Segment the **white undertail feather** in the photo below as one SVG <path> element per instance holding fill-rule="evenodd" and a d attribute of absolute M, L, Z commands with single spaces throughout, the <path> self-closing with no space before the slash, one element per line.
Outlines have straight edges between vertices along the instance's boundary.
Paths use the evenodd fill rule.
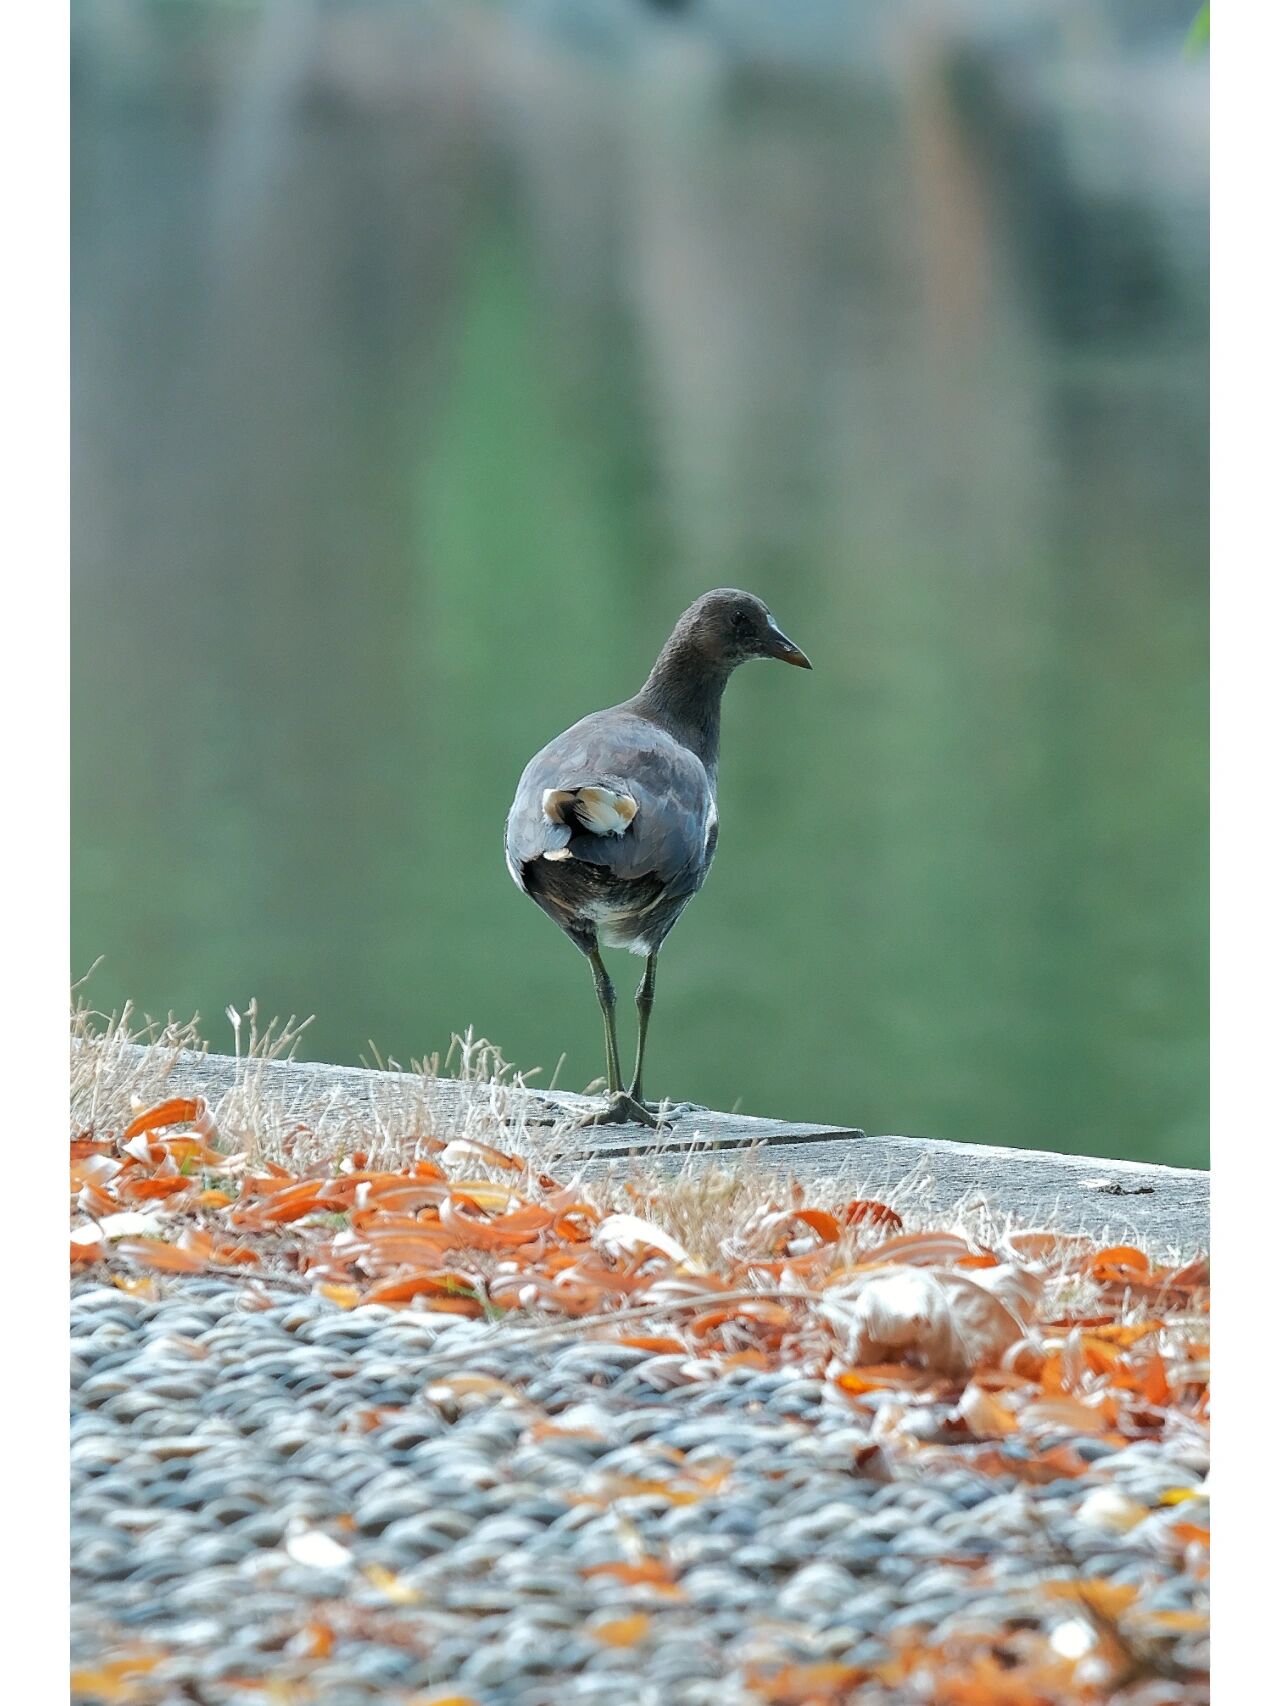
<path fill-rule="evenodd" d="M 596 835 L 622 835 L 636 815 L 637 804 L 634 798 L 624 792 L 600 786 L 586 786 L 575 789 L 548 789 L 544 791 L 542 805 L 544 816 L 552 823 L 576 822 Z"/>

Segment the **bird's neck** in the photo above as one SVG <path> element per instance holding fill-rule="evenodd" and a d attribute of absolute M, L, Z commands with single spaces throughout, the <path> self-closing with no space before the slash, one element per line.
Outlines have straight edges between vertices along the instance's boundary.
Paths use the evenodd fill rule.
<path fill-rule="evenodd" d="M 721 699 L 732 667 L 710 659 L 677 632 L 666 644 L 633 704 L 636 709 L 698 755 L 714 782 L 718 759 Z"/>

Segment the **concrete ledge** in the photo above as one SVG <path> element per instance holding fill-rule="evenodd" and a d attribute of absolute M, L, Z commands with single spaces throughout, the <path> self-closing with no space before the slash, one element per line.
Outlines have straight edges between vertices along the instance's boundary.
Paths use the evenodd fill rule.
<path fill-rule="evenodd" d="M 1026 1224 L 1052 1224 L 1102 1237 L 1128 1239 L 1189 1254 L 1207 1248 L 1209 1236 L 1209 1174 L 1205 1171 L 1075 1155 L 894 1135 L 869 1136 L 860 1130 L 691 1109 L 676 1114 L 670 1129 L 658 1135 L 639 1127 L 588 1129 L 570 1134 L 555 1153 L 592 1175 L 636 1156 L 667 1169 L 726 1151 L 757 1149 L 761 1165 L 804 1181 L 848 1175 L 864 1189 L 886 1189 L 913 1174 L 928 1176 L 935 1201 L 944 1206 L 977 1193 L 995 1212 L 1013 1214 Z M 455 1080 L 303 1062 L 252 1063 L 265 1091 L 301 1121 L 313 1122 L 340 1105 L 353 1114 L 421 1109 L 425 1092 L 434 1116 L 456 1130 L 477 1107 L 491 1105 L 489 1088 Z M 225 1055 L 178 1055 L 166 1082 L 172 1093 L 202 1094 L 214 1106 L 243 1080 L 247 1065 Z M 577 1094 L 505 1091 L 510 1110 L 536 1123 L 588 1111 L 598 1103 Z"/>

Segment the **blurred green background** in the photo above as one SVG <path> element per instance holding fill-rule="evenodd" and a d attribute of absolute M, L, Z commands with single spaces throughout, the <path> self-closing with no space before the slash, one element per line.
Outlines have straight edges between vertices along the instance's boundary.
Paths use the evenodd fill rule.
<path fill-rule="evenodd" d="M 634 691 L 679 610 L 718 583 L 754 589 L 815 661 L 813 675 L 753 665 L 726 695 L 718 864 L 663 953 L 650 1061 L 655 1093 L 887 1130 L 1203 1164 L 1206 1139 L 1207 65 L 1184 48 L 1190 8 L 1157 0 L 1004 0 L 999 4 L 566 0 L 519 3 L 78 0 L 73 6 L 74 227 L 73 946 L 96 1003 L 204 1013 L 211 1042 L 227 1047 L 226 1002 L 318 1016 L 303 1053 L 350 1062 L 376 1045 L 407 1063 L 469 1024 L 575 1089 L 603 1070 L 588 968 L 505 874 L 501 824 L 523 762 L 568 721 Z"/>

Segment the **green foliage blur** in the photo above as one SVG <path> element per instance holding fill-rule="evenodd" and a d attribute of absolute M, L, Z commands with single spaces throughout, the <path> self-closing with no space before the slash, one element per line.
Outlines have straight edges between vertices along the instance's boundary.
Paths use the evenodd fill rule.
<path fill-rule="evenodd" d="M 812 677 L 753 665 L 727 693 L 717 868 L 662 954 L 650 1057 L 653 1092 L 780 1116 L 1194 1164 L 1206 1161 L 1206 65 L 1184 55 L 1185 4 L 1008 5 L 1006 20 L 942 14 L 919 30 L 896 7 L 747 9 L 733 31 L 699 8 L 334 5 L 173 7 L 85 0 L 73 10 L 75 475 L 73 657 L 74 971 L 104 954 L 94 999 L 203 1015 L 216 1047 L 225 1002 L 318 1016 L 307 1043 L 316 1057 L 422 1056 L 468 1024 L 578 1089 L 602 1071 L 598 1018 L 585 965 L 505 874 L 501 822 L 526 757 L 573 718 L 634 691 L 679 610 L 718 583 L 760 592 L 816 664 Z"/>

